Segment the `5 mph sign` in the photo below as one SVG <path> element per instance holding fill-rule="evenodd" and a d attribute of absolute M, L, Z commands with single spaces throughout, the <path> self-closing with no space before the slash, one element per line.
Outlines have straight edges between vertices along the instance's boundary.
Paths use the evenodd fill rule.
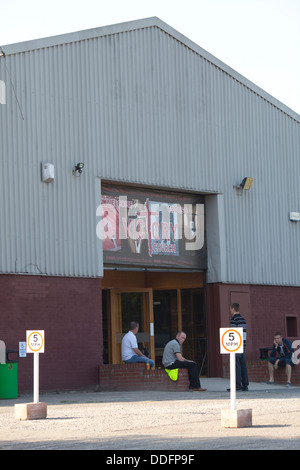
<path fill-rule="evenodd" d="M 26 353 L 33 353 L 34 363 L 34 369 L 33 373 L 34 383 L 34 403 L 39 403 L 39 357 L 40 353 L 44 353 L 44 343 L 45 345 L 44 336 L 44 330 L 26 330 Z"/>
<path fill-rule="evenodd" d="M 243 353 L 243 328 L 220 328 L 220 350 L 221 354 L 238 353 Z"/>
<path fill-rule="evenodd" d="M 26 352 L 29 353 L 44 353 L 44 330 L 27 330 L 26 333 Z"/>

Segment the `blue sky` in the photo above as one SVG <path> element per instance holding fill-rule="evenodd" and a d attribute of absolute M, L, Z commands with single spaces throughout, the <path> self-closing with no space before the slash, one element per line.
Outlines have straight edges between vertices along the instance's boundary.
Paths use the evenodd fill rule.
<path fill-rule="evenodd" d="M 134 0 L 0 0 L 0 46 L 7 44 L 60 34 L 152 16 L 158 17 L 256 84 L 295 111 L 300 115 L 300 0 Z"/>

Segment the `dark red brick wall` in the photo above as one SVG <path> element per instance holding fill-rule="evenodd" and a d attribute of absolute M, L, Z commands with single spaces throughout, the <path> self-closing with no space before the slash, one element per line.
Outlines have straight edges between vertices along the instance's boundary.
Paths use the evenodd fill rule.
<path fill-rule="evenodd" d="M 45 353 L 40 355 L 40 390 L 59 390 L 94 386 L 98 384 L 98 367 L 102 362 L 102 322 L 101 283 L 100 279 L 72 278 L 12 275 L 0 275 L 0 339 L 4 340 L 8 349 L 18 349 L 18 342 L 26 340 L 26 330 L 37 329 L 45 330 Z M 33 354 L 28 354 L 26 358 L 20 358 L 18 367 L 19 391 L 30 391 L 33 387 Z"/>
<path fill-rule="evenodd" d="M 230 322 L 230 316 L 229 309 L 231 302 L 239 302 L 241 307 L 239 312 L 246 318 L 247 324 L 247 361 L 256 361 L 260 359 L 260 348 L 271 347 L 273 343 L 273 336 L 276 331 L 280 331 L 283 335 L 293 341 L 300 338 L 300 287 L 249 285 L 207 284 L 206 288 L 207 300 L 207 316 L 209 359 L 209 375 L 223 377 L 223 371 L 222 367 L 223 359 L 219 351 L 219 328 L 229 326 Z M 296 316 L 298 325 L 297 335 L 293 337 L 287 336 L 286 316 Z"/>
<path fill-rule="evenodd" d="M 298 334 L 294 337 L 289 337 L 290 340 L 300 339 L 300 288 L 296 287 L 268 286 L 251 286 L 251 313 L 253 317 L 252 328 L 251 332 L 252 338 L 253 349 L 256 355 L 259 348 L 266 347 L 272 347 L 274 332 L 279 331 L 287 338 L 286 319 L 287 316 L 298 316 Z M 252 355 L 251 359 L 256 359 L 257 356 Z"/>
<path fill-rule="evenodd" d="M 259 360 L 255 361 L 247 361 L 247 366 L 249 381 L 258 382 L 264 382 L 269 380 L 268 366 L 267 361 L 263 360 Z M 274 371 L 274 379 L 275 383 L 281 384 L 285 384 L 287 380 L 286 372 L 284 368 L 281 368 Z M 300 366 L 297 365 L 292 368 L 292 372 L 291 383 L 294 385 L 300 385 Z M 229 360 L 224 359 L 223 364 L 223 375 L 226 379 L 230 377 L 230 371 Z"/>
<path fill-rule="evenodd" d="M 0 339 L 5 341 L 7 348 L 17 350 L 19 341 L 26 341 L 26 330 L 37 329 L 45 329 L 45 353 L 40 355 L 40 390 L 58 390 L 96 386 L 99 381 L 98 367 L 103 361 L 101 279 L 96 279 L 14 275 L 0 275 Z M 280 330 L 286 338 L 286 315 L 296 315 L 298 319 L 298 331 L 300 327 L 300 288 L 279 286 L 255 286 L 216 284 L 207 284 L 207 313 L 209 368 L 209 376 L 223 376 L 223 359 L 219 352 L 219 327 L 228 326 L 230 321 L 229 306 L 231 301 L 239 300 L 242 306 L 241 313 L 245 315 L 248 324 L 247 361 L 259 361 L 259 348 L 272 346 L 274 332 Z M 33 373 L 33 356 L 28 354 L 27 358 L 19 358 L 19 391 L 32 391 Z M 300 339 L 299 330 L 298 337 L 289 339 Z"/>
<path fill-rule="evenodd" d="M 188 374 L 187 370 L 179 370 L 178 381 L 172 381 L 164 370 L 147 370 L 145 364 L 138 363 L 134 364 L 107 364 L 99 366 L 99 373 L 100 391 L 144 391 L 148 390 L 167 391 L 189 391 L 189 386 Z"/>

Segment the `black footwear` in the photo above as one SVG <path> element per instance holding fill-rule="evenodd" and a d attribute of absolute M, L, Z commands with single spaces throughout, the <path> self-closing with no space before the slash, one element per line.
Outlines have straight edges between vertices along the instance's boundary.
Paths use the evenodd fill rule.
<path fill-rule="evenodd" d="M 236 388 L 236 391 L 242 391 L 242 388 Z M 228 388 L 227 391 L 230 392 L 230 388 Z"/>
<path fill-rule="evenodd" d="M 242 391 L 249 391 L 248 386 L 243 386 L 242 389 Z"/>

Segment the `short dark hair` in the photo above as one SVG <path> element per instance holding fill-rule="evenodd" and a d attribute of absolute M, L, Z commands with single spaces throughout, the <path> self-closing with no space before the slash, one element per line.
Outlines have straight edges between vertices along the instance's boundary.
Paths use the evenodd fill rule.
<path fill-rule="evenodd" d="M 139 327 L 139 323 L 135 321 L 131 321 L 129 327 L 130 331 L 134 330 L 138 325 Z"/>
<path fill-rule="evenodd" d="M 277 336 L 283 337 L 282 336 L 281 332 L 275 332 L 274 335 L 274 337 Z"/>
<path fill-rule="evenodd" d="M 181 330 L 177 332 L 176 336 L 180 336 L 182 333 L 186 335 L 187 334 L 183 331 Z"/>
<path fill-rule="evenodd" d="M 232 303 L 231 306 L 231 308 L 235 310 L 237 312 L 239 312 L 240 307 L 239 303 Z"/>

